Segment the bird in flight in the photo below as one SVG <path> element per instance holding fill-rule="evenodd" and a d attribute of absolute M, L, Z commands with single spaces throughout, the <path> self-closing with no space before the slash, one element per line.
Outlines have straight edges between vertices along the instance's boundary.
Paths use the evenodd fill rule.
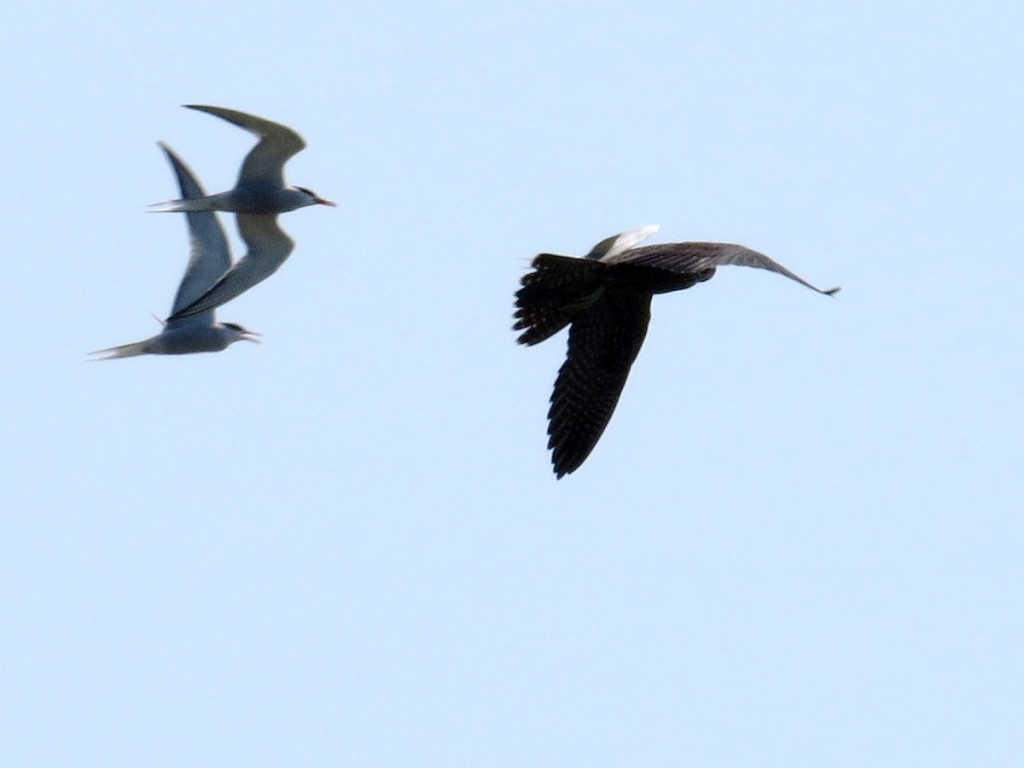
<path fill-rule="evenodd" d="M 260 139 L 244 159 L 235 187 L 229 191 L 194 199 L 178 199 L 150 206 L 150 210 L 159 212 L 222 211 L 235 213 L 240 234 L 248 249 L 246 255 L 204 294 L 178 310 L 170 319 L 180 319 L 224 304 L 270 276 L 283 264 L 294 248 L 294 242 L 277 224 L 278 214 L 313 205 L 335 206 L 334 202 L 321 197 L 308 188 L 284 185 L 283 165 L 307 145 L 300 135 L 286 126 L 240 111 L 209 105 L 184 105 L 189 108 L 219 117 L 256 135 Z"/>
<path fill-rule="evenodd" d="M 150 354 L 182 354 L 220 351 L 239 340 L 257 342 L 259 334 L 234 323 L 215 322 L 215 309 L 209 309 L 182 319 L 170 319 L 164 323 L 160 333 L 148 339 L 93 352 L 93 359 L 104 360 Z M 204 293 L 231 267 L 232 261 L 226 235 L 214 211 L 193 211 L 186 214 L 191 246 L 188 264 L 173 303 L 172 314 Z M 187 165 L 166 145 L 161 145 L 177 177 L 182 197 L 187 200 L 205 197 L 205 192 Z"/>
<path fill-rule="evenodd" d="M 584 258 L 544 253 L 535 257 L 516 294 L 515 330 L 520 331 L 517 342 L 534 346 L 569 325 L 567 358 L 559 370 L 550 400 L 548 434 L 554 472 L 559 479 L 579 468 L 595 447 L 612 416 L 629 373 L 647 333 L 652 295 L 686 289 L 711 278 L 719 265 L 739 265 L 769 270 L 783 275 L 819 293 L 832 296 L 841 289 L 821 290 L 763 254 L 736 244 L 701 242 L 671 243 L 639 246 L 659 228 L 647 226 L 610 237 L 597 244 Z"/>

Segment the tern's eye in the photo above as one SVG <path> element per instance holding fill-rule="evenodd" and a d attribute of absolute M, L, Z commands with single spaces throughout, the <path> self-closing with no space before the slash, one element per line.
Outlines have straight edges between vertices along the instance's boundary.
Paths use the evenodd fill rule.
<path fill-rule="evenodd" d="M 312 197 L 316 197 L 315 193 L 311 190 L 308 188 L 300 186 L 296 186 L 295 188 L 303 192 L 304 192 Z"/>

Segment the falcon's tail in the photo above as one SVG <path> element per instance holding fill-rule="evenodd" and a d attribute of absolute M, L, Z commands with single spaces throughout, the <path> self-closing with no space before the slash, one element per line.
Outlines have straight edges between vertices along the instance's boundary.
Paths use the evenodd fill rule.
<path fill-rule="evenodd" d="M 600 262 L 565 256 L 549 254 L 539 254 L 532 262 L 533 271 L 522 277 L 522 287 L 517 291 L 514 329 L 523 331 L 517 340 L 521 344 L 534 345 L 550 337 L 570 323 L 580 310 L 590 307 L 601 295 L 603 288 L 601 277 L 606 266 Z"/>

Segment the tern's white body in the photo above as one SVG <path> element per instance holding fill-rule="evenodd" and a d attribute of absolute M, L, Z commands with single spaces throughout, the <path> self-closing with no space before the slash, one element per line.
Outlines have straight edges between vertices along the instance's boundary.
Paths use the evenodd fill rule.
<path fill-rule="evenodd" d="M 188 354 L 206 352 L 216 352 L 224 350 L 233 342 L 242 340 L 257 341 L 253 336 L 253 332 L 231 323 L 218 323 L 194 327 L 164 327 L 161 333 L 141 341 L 118 346 L 91 353 L 97 361 L 150 354 L 163 355 Z"/>
<path fill-rule="evenodd" d="M 95 359 L 104 360 L 150 354 L 183 354 L 220 351 L 239 340 L 256 341 L 257 334 L 233 323 L 220 323 L 215 321 L 215 311 L 211 309 L 182 319 L 168 320 L 159 334 L 144 340 L 94 352 Z M 172 313 L 192 302 L 206 292 L 231 266 L 231 255 L 224 231 L 214 212 L 207 210 L 187 213 L 191 247 L 189 262 L 172 307 Z M 176 174 L 183 198 L 187 200 L 203 197 L 205 193 L 190 169 L 167 147 L 161 144 Z"/>
<path fill-rule="evenodd" d="M 548 433 L 554 471 L 559 478 L 574 471 L 584 462 L 597 443 L 614 412 L 630 370 L 642 346 L 648 328 L 652 295 L 685 289 L 712 278 L 718 266 L 732 264 L 771 270 L 818 292 L 831 296 L 840 289 L 820 290 L 762 253 L 734 244 L 698 242 L 671 243 L 637 247 L 658 229 L 653 225 L 613 236 L 597 244 L 585 258 L 540 253 L 532 262 L 533 271 L 525 275 L 516 296 L 515 329 L 523 331 L 517 341 L 533 346 L 570 325 L 567 357 L 558 374 L 550 401 Z"/>
<path fill-rule="evenodd" d="M 245 158 L 235 187 L 227 192 L 191 199 L 182 199 L 151 206 L 154 211 L 222 211 L 236 213 L 240 233 L 248 248 L 247 254 L 208 291 L 189 304 L 181 307 L 170 319 L 179 319 L 217 307 L 236 297 L 274 273 L 287 259 L 294 247 L 294 241 L 279 228 L 276 219 L 278 214 L 315 204 L 334 206 L 333 202 L 320 197 L 307 188 L 284 185 L 283 165 L 305 147 L 305 142 L 296 132 L 286 126 L 243 112 L 209 105 L 185 105 L 190 108 L 217 116 L 258 136 L 260 140 Z"/>

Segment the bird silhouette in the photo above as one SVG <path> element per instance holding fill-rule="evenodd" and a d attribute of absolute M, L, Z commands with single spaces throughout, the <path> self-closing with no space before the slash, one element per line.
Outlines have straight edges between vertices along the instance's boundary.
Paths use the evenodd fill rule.
<path fill-rule="evenodd" d="M 681 290 L 710 279 L 720 265 L 739 265 L 774 271 L 824 295 L 833 295 L 841 289 L 821 290 L 765 255 L 736 244 L 686 241 L 637 247 L 659 228 L 652 225 L 602 239 L 584 258 L 544 253 L 535 257 L 516 294 L 515 329 L 522 332 L 516 341 L 525 345 L 538 344 L 569 325 L 567 356 L 557 375 L 550 401 L 548 431 L 553 469 L 558 479 L 577 470 L 591 453 L 611 419 L 631 369 L 646 337 L 653 295 Z"/>

